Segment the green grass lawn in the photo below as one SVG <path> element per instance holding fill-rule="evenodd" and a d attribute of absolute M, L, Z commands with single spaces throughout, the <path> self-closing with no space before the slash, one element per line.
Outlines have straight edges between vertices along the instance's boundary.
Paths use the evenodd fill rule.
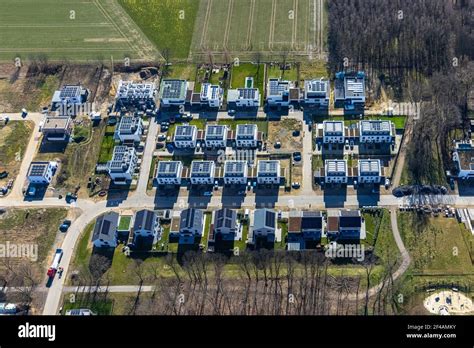
<path fill-rule="evenodd" d="M 258 64 L 260 65 L 249 63 L 241 63 L 237 66 L 233 66 L 231 74 L 231 83 L 230 87 L 233 89 L 245 87 L 245 81 L 246 77 L 253 77 L 254 81 L 254 88 L 258 88 L 263 100 L 264 90 L 264 70 L 265 68 L 263 64 Z"/>
<path fill-rule="evenodd" d="M 168 51 L 171 59 L 187 59 L 189 52 L 194 29 L 194 25 L 200 1 L 193 0 L 119 0 L 120 4 L 146 35 L 155 45 L 160 52 Z"/>
<path fill-rule="evenodd" d="M 271 66 L 267 65 L 267 79 L 272 78 L 279 78 L 283 80 L 286 80 L 296 82 L 298 79 L 298 74 L 297 67 L 293 64 L 289 70 L 282 70 L 279 65 L 277 65 Z"/>
<path fill-rule="evenodd" d="M 115 144 L 114 136 L 113 133 L 106 133 L 103 138 L 101 144 L 99 156 L 98 163 L 103 164 L 104 164 L 111 160 L 113 155 L 113 151 Z"/>
<path fill-rule="evenodd" d="M 424 274 L 460 275 L 466 273 L 472 273 L 474 270 L 469 254 L 470 250 L 470 244 L 473 240 L 472 236 L 466 237 L 458 222 L 454 219 L 450 219 L 442 217 L 431 217 L 417 216 L 416 213 L 406 212 L 401 212 L 398 217 L 400 232 L 407 248 L 408 248 L 413 261 L 412 266 L 414 272 Z"/>
<path fill-rule="evenodd" d="M 200 130 L 204 130 L 206 125 L 206 120 L 204 119 L 199 118 L 195 118 L 188 122 L 186 123 L 190 125 L 194 125 Z M 169 128 L 167 132 L 167 136 L 169 136 L 173 137 L 175 132 L 176 126 L 181 125 L 184 123 L 182 122 L 177 122 L 173 124 L 170 124 Z"/>
<path fill-rule="evenodd" d="M 94 314 L 99 315 L 111 315 L 114 305 L 114 299 L 108 298 L 108 294 L 100 293 L 94 295 L 92 294 L 84 294 L 80 293 L 76 294 L 70 293 L 66 293 L 64 296 L 63 309 L 63 314 L 66 314 L 67 311 L 73 309 L 90 309 Z"/>
<path fill-rule="evenodd" d="M 121 231 L 125 231 L 130 230 L 131 224 L 132 216 L 126 215 L 121 215 L 119 221 L 118 230 Z"/>
<path fill-rule="evenodd" d="M 192 64 L 184 63 L 178 63 L 166 67 L 166 78 L 183 79 L 189 81 L 195 81 L 196 79 L 196 66 Z"/>

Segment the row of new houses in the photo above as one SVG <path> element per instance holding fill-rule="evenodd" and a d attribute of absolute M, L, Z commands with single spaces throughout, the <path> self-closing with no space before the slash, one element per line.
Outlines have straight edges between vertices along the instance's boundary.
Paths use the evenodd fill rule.
<path fill-rule="evenodd" d="M 330 82 L 326 79 L 305 80 L 304 89 L 296 88 L 292 81 L 284 81 L 270 77 L 267 84 L 266 102 L 271 106 L 288 106 L 292 103 L 302 103 L 328 109 L 330 97 Z M 222 107 L 224 90 L 219 86 L 208 83 L 202 83 L 200 93 L 195 93 L 189 89 L 189 84 L 186 80 L 174 79 L 164 79 L 161 83 L 159 95 L 162 106 L 197 105 L 205 105 L 212 108 Z M 365 76 L 364 72 L 350 73 L 341 72 L 336 74 L 334 103 L 336 108 L 343 108 L 347 110 L 363 110 L 365 103 Z M 127 108 L 143 108 L 153 110 L 156 106 L 157 90 L 154 83 L 142 83 L 120 80 L 116 95 L 116 109 Z M 66 112 L 66 107 L 83 105 L 91 92 L 79 85 L 64 85 L 62 89 L 55 92 L 52 101 L 52 110 L 63 109 L 59 114 L 72 116 L 76 114 L 75 110 L 70 114 Z M 239 107 L 259 107 L 261 99 L 259 89 L 253 87 L 253 78 L 247 77 L 245 88 L 229 89 L 227 95 L 227 102 Z"/>
<path fill-rule="evenodd" d="M 115 248 L 120 240 L 126 244 L 131 239 L 131 246 L 137 249 L 144 250 L 150 250 L 161 237 L 161 229 L 158 216 L 154 211 L 148 210 L 140 210 L 132 217 L 128 216 L 124 217 L 115 212 L 110 212 L 106 214 L 99 216 L 96 221 L 92 237 L 92 242 L 96 248 L 110 247 Z M 121 230 L 121 219 L 130 219 L 130 223 L 127 223 Z"/>
<path fill-rule="evenodd" d="M 267 86 L 266 101 L 269 106 L 277 106 L 286 107 L 293 103 L 301 103 L 322 108 L 328 108 L 330 97 L 330 82 L 326 79 L 307 80 L 304 84 L 304 89 L 296 88 L 292 81 L 284 81 L 279 79 L 269 78 Z M 173 79 L 164 79 L 161 84 L 160 91 L 160 100 L 162 106 L 201 105 L 206 105 L 210 107 L 221 107 L 223 100 L 223 91 L 218 85 L 202 84 L 200 94 L 188 89 L 190 84 L 185 80 Z M 360 72 L 355 74 L 340 73 L 336 76 L 335 93 L 335 107 L 343 108 L 347 110 L 363 110 L 365 105 L 365 74 Z M 254 108 L 260 106 L 260 93 L 258 89 L 253 87 L 253 81 L 251 81 L 250 87 L 234 89 L 228 89 L 227 102 L 238 107 L 250 107 Z"/>
<path fill-rule="evenodd" d="M 209 148 L 222 148 L 227 146 L 229 142 L 235 141 L 235 145 L 240 148 L 246 147 L 251 148 L 256 148 L 263 139 L 263 134 L 258 131 L 257 125 L 253 124 L 238 124 L 235 133 L 228 126 L 222 125 L 207 125 L 205 131 L 199 131 L 195 125 L 177 125 L 173 139 L 174 145 L 177 148 L 196 148 L 198 141 L 203 141 L 205 146 Z"/>
<path fill-rule="evenodd" d="M 216 180 L 222 179 L 225 185 L 246 185 L 248 181 L 256 178 L 257 184 L 267 184 L 280 185 L 284 177 L 281 172 L 280 160 L 259 160 L 256 168 L 249 168 L 248 161 L 234 161 L 230 160 L 224 162 L 223 174 L 221 168 L 217 168 L 214 161 L 194 160 L 191 164 L 190 169 L 184 167 L 181 161 L 160 161 L 157 166 L 155 176 L 155 182 L 159 185 L 181 185 L 184 179 L 189 181 L 192 185 L 214 185 Z"/>
<path fill-rule="evenodd" d="M 358 167 L 349 168 L 347 160 L 331 159 L 333 160 L 325 160 L 324 168 L 321 168 L 315 172 L 315 180 L 320 183 L 331 184 L 347 184 L 352 183 L 357 184 L 378 184 L 382 183 L 385 176 L 384 169 L 380 160 L 368 159 L 362 159 L 358 160 Z"/>
<path fill-rule="evenodd" d="M 318 126 L 316 137 L 318 143 L 329 144 L 344 144 L 346 140 L 357 141 L 362 144 L 367 143 L 386 143 L 391 144 L 395 143 L 396 131 L 394 123 L 388 120 L 362 120 L 358 122 L 358 126 L 350 128 L 345 126 L 343 121 L 323 121 L 323 124 Z"/>

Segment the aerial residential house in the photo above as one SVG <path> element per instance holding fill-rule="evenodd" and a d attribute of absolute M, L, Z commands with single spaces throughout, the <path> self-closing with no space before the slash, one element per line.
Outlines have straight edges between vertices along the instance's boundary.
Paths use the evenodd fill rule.
<path fill-rule="evenodd" d="M 257 184 L 270 184 L 279 185 L 281 182 L 280 161 L 276 160 L 259 160 L 257 168 Z"/>
<path fill-rule="evenodd" d="M 206 147 L 211 148 L 225 148 L 227 143 L 228 126 L 223 125 L 207 125 L 205 132 L 205 139 L 204 137 Z"/>
<path fill-rule="evenodd" d="M 310 242 L 316 243 L 320 241 L 324 230 L 324 220 L 320 211 L 292 211 L 289 216 L 288 225 L 288 244 L 294 243 L 292 250 L 305 249 Z"/>
<path fill-rule="evenodd" d="M 218 85 L 213 85 L 209 83 L 204 83 L 201 87 L 200 98 L 201 104 L 205 104 L 212 108 L 218 108 L 222 106 L 223 100 L 223 92 L 222 88 Z"/>
<path fill-rule="evenodd" d="M 69 141 L 72 131 L 73 127 L 73 123 L 71 117 L 67 116 L 53 117 L 55 116 L 46 116 L 46 117 L 41 127 L 41 131 L 45 140 L 52 142 L 65 142 Z"/>
<path fill-rule="evenodd" d="M 204 230 L 204 215 L 203 211 L 199 209 L 190 208 L 184 210 L 179 214 L 179 218 L 172 219 L 170 230 L 170 235 L 175 237 L 179 235 L 179 242 L 185 244 L 193 244 L 196 238 L 202 237 Z"/>
<path fill-rule="evenodd" d="M 115 248 L 117 245 L 117 231 L 119 216 L 119 214 L 115 212 L 110 212 L 105 214 L 98 217 L 96 221 L 92 238 L 92 242 L 95 248 Z"/>
<path fill-rule="evenodd" d="M 61 88 L 62 89 L 57 91 L 53 94 L 52 103 L 51 107 L 53 111 L 57 110 L 61 116 L 74 116 L 79 113 L 78 107 L 79 107 L 86 102 L 89 94 L 88 90 L 80 85 L 66 85 Z"/>
<path fill-rule="evenodd" d="M 248 178 L 248 168 L 247 161 L 236 161 L 226 160 L 224 166 L 224 184 L 227 185 L 237 184 L 240 185 L 246 185 Z"/>
<path fill-rule="evenodd" d="M 239 230 L 239 226 L 237 217 L 237 213 L 235 210 L 224 208 L 214 212 L 213 216 L 212 229 L 213 229 L 212 234 L 215 241 L 223 240 L 230 241 L 234 240 L 237 235 Z"/>
<path fill-rule="evenodd" d="M 364 120 L 359 122 L 360 136 L 360 143 L 393 143 L 395 140 L 395 130 L 394 126 L 392 122 L 387 120 Z"/>
<path fill-rule="evenodd" d="M 344 134 L 344 121 L 323 121 L 323 144 L 344 144 L 345 137 Z"/>
<path fill-rule="evenodd" d="M 380 184 L 383 176 L 382 171 L 381 161 L 379 160 L 366 159 L 362 159 L 358 161 L 358 183 L 361 184 L 369 183 L 370 184 Z"/>
<path fill-rule="evenodd" d="M 198 131 L 196 125 L 178 125 L 175 130 L 174 139 L 174 144 L 176 148 L 195 148 L 197 144 L 197 133 Z"/>
<path fill-rule="evenodd" d="M 328 212 L 327 222 L 326 227 L 326 233 L 328 238 L 332 240 L 336 239 L 339 234 L 339 216 Z"/>
<path fill-rule="evenodd" d="M 229 89 L 227 95 L 227 104 L 235 104 L 236 107 L 249 108 L 259 108 L 261 99 L 259 90 L 256 88 L 239 88 L 237 89 Z"/>
<path fill-rule="evenodd" d="M 457 177 L 461 179 L 465 179 L 474 178 L 474 148 L 471 141 L 467 142 L 457 142 L 455 149 L 452 156 Z"/>
<path fill-rule="evenodd" d="M 161 84 L 160 93 L 160 98 L 162 106 L 177 106 L 184 105 L 186 101 L 188 84 L 187 80 L 171 79 L 164 79 Z"/>
<path fill-rule="evenodd" d="M 322 78 L 318 80 L 305 80 L 304 97 L 304 102 L 306 105 L 313 106 L 321 108 L 329 108 L 330 88 L 329 80 Z"/>
<path fill-rule="evenodd" d="M 135 116 L 123 116 L 120 121 L 115 132 L 115 138 L 120 140 L 122 142 L 133 142 L 137 143 L 140 142 L 143 131 L 142 118 Z"/>
<path fill-rule="evenodd" d="M 362 222 L 362 218 L 361 214 L 359 210 L 340 210 L 339 215 L 339 232 L 338 239 L 349 240 L 360 239 L 361 235 Z"/>
<path fill-rule="evenodd" d="M 274 78 L 270 78 L 268 82 L 267 89 L 267 104 L 270 106 L 289 106 L 290 102 L 290 90 L 292 87 L 291 81 L 283 81 L 279 79 Z"/>
<path fill-rule="evenodd" d="M 348 173 L 347 160 L 342 160 L 332 159 L 330 160 L 325 160 L 325 165 L 324 182 L 327 184 L 348 184 Z"/>
<path fill-rule="evenodd" d="M 156 107 L 156 96 L 157 92 L 155 83 L 140 83 L 129 81 L 124 81 L 120 80 L 118 86 L 116 97 L 116 109 L 125 108 L 130 108 L 153 109 Z"/>
<path fill-rule="evenodd" d="M 181 161 L 159 161 L 158 164 L 155 178 L 157 185 L 181 185 L 183 168 L 183 165 Z"/>
<path fill-rule="evenodd" d="M 138 161 L 138 157 L 135 148 L 131 147 L 123 146 L 115 146 L 113 153 L 112 160 L 107 163 L 107 170 L 110 177 L 115 184 L 126 184 L 131 182 L 134 174 L 137 167 Z"/>
<path fill-rule="evenodd" d="M 157 215 L 154 211 L 143 209 L 145 210 L 140 210 L 135 214 L 133 228 L 133 243 L 135 248 L 143 250 L 150 250 L 159 238 L 160 230 L 159 219 Z"/>
<path fill-rule="evenodd" d="M 247 147 L 256 148 L 258 145 L 258 128 L 256 124 L 238 124 L 237 126 L 235 139 L 237 148 Z"/>
<path fill-rule="evenodd" d="M 56 162 L 48 162 L 46 161 L 42 162 L 39 161 L 35 162 L 31 162 L 27 175 L 28 184 L 46 185 L 50 184 L 52 180 L 54 173 L 57 168 Z"/>
<path fill-rule="evenodd" d="M 335 99 L 334 103 L 336 108 L 344 108 L 344 110 L 352 112 L 363 112 L 365 105 L 365 75 L 363 72 L 351 73 L 340 72 L 336 74 L 335 87 Z"/>
<path fill-rule="evenodd" d="M 215 174 L 215 161 L 208 161 L 196 160 L 191 162 L 190 179 L 191 184 L 196 185 L 210 185 L 214 184 Z"/>
<path fill-rule="evenodd" d="M 268 243 L 274 243 L 275 239 L 276 227 L 276 223 L 277 217 L 275 211 L 268 209 L 256 209 L 254 213 L 254 217 L 252 231 L 252 237 L 254 244 L 258 239 L 262 239 Z"/>

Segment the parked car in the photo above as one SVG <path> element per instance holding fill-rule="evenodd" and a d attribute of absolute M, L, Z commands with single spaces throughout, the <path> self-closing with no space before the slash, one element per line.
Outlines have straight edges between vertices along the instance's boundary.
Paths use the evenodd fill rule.
<path fill-rule="evenodd" d="M 0 179 L 4 179 L 5 178 L 8 176 L 8 172 L 7 171 L 4 171 L 0 172 Z"/>
<path fill-rule="evenodd" d="M 163 142 L 157 142 L 156 145 L 156 149 L 161 149 L 165 147 L 165 143 Z"/>
<path fill-rule="evenodd" d="M 167 151 L 171 153 L 172 152 L 174 151 L 174 148 L 173 144 L 167 144 L 166 147 Z"/>
<path fill-rule="evenodd" d="M 157 137 L 157 141 L 165 141 L 166 139 L 166 134 L 159 134 Z"/>
<path fill-rule="evenodd" d="M 276 149 L 282 148 L 281 147 L 281 143 L 282 142 L 279 141 L 275 142 L 274 147 Z"/>
<path fill-rule="evenodd" d="M 66 232 L 68 230 L 72 223 L 71 220 L 64 220 L 62 224 L 60 225 L 59 230 L 62 232 Z"/>
<path fill-rule="evenodd" d="M 292 134 L 294 137 L 298 137 L 300 134 L 300 130 L 294 130 L 292 133 Z"/>
<path fill-rule="evenodd" d="M 312 129 L 312 121 L 309 121 L 308 124 L 308 129 L 311 133 Z"/>
<path fill-rule="evenodd" d="M 300 184 L 299 182 L 293 182 L 292 184 L 292 188 L 295 189 L 299 189 L 301 185 Z"/>
<path fill-rule="evenodd" d="M 302 158 L 301 153 L 302 152 L 294 152 L 293 155 L 293 159 L 296 161 L 301 161 Z"/>
<path fill-rule="evenodd" d="M 230 109 L 232 110 L 228 110 L 228 114 L 231 115 L 235 114 L 236 112 L 236 110 Z"/>

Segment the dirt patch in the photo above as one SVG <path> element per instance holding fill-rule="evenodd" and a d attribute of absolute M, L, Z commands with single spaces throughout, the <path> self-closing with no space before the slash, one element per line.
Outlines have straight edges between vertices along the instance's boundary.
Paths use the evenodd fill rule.
<path fill-rule="evenodd" d="M 297 151 L 302 151 L 303 136 L 302 131 L 302 125 L 301 121 L 294 119 L 285 119 L 281 121 L 272 121 L 268 122 L 268 133 L 267 148 L 270 153 L 291 153 Z M 293 134 L 294 131 L 298 131 L 301 133 L 295 137 Z M 275 145 L 279 141 L 281 145 L 280 148 L 275 148 Z"/>
<path fill-rule="evenodd" d="M 91 91 L 88 102 L 99 104 L 96 109 L 101 110 L 102 103 L 109 102 L 109 92 L 111 81 L 111 74 L 105 66 L 99 63 L 95 64 L 76 65 L 60 64 L 52 64 L 40 59 L 18 69 L 12 64 L 0 64 L 0 112 L 18 112 L 22 108 L 26 108 L 31 111 L 39 111 L 41 107 L 50 105 L 51 99 L 55 91 L 65 84 L 77 84 L 79 83 Z"/>

